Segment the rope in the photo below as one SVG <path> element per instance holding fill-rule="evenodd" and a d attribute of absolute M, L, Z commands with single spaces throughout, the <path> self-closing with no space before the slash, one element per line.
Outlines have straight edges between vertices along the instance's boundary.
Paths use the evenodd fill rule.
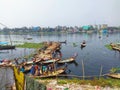
<path fill-rule="evenodd" d="M 87 77 L 91 78 L 89 77 L 102 77 L 108 75 L 110 73 L 108 73 L 101 75 L 97 75 L 85 76 L 81 76 L 69 74 L 68 75 L 64 74 L 56 75 L 59 76 L 68 76 L 81 78 L 84 77 L 88 78 Z"/>

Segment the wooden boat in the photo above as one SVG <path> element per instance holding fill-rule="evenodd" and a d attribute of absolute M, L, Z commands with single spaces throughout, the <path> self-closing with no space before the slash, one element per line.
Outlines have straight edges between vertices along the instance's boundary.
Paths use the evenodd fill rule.
<path fill-rule="evenodd" d="M 86 45 L 86 41 L 84 39 L 83 42 L 81 44 L 81 48 L 85 47 Z"/>
<path fill-rule="evenodd" d="M 25 34 L 24 39 L 28 40 L 32 40 L 33 38 L 29 35 L 26 36 Z"/>
<path fill-rule="evenodd" d="M 15 49 L 15 46 L 13 45 L 12 44 L 11 38 L 9 33 L 9 37 L 11 45 L 8 45 L 8 42 L 1 42 L 0 40 L 0 50 L 6 50 L 11 49 Z M 0 22 L 1 25 L 7 27 L 7 26 L 1 23 Z"/>
<path fill-rule="evenodd" d="M 6 50 L 11 49 L 15 49 L 15 46 L 13 45 L 8 45 L 8 42 L 0 42 L 0 50 Z"/>
<path fill-rule="evenodd" d="M 67 41 L 67 40 L 63 41 L 58 41 L 61 43 L 65 43 L 66 45 Z"/>
<path fill-rule="evenodd" d="M 58 61 L 57 63 L 61 64 L 59 63 L 63 64 L 61 63 L 67 63 L 75 61 L 75 57 L 70 57 L 70 58 Z"/>
<path fill-rule="evenodd" d="M 120 48 L 116 47 L 112 47 L 113 51 L 114 50 L 120 51 Z"/>
<path fill-rule="evenodd" d="M 29 76 L 31 77 L 39 79 L 37 78 L 43 78 L 54 77 L 64 72 L 65 72 L 66 68 L 66 67 L 62 68 L 59 68 L 54 71 L 48 72 L 47 74 L 43 74 L 39 76 Z"/>
<path fill-rule="evenodd" d="M 30 65 L 31 64 L 40 62 L 42 60 L 36 60 L 35 62 L 31 61 L 25 62 L 24 65 Z"/>
<path fill-rule="evenodd" d="M 82 43 L 81 46 L 81 48 L 85 47 L 87 45 Z"/>
<path fill-rule="evenodd" d="M 31 37 L 29 37 L 25 39 L 29 40 L 33 40 L 32 39 Z"/>
<path fill-rule="evenodd" d="M 9 45 L 5 46 L 0 46 L 0 50 L 6 50 L 11 49 L 15 49 L 15 46 L 12 46 Z"/>
<path fill-rule="evenodd" d="M 7 45 L 0 45 L 0 50 L 6 50 L 11 49 L 15 49 L 15 46 Z"/>
<path fill-rule="evenodd" d="M 112 78 L 120 79 L 120 73 L 109 73 L 111 74 L 108 74 L 106 75 Z"/>
<path fill-rule="evenodd" d="M 54 63 L 60 60 L 59 58 L 54 58 L 56 59 L 44 60 L 40 62 L 44 64 Z"/>
<path fill-rule="evenodd" d="M 110 45 L 114 51 L 115 50 L 120 51 L 120 44 L 118 43 L 119 44 L 115 44 L 111 43 Z"/>
<path fill-rule="evenodd" d="M 65 63 L 69 63 L 75 61 L 75 60 L 78 55 L 79 54 L 75 53 L 74 56 L 71 57 L 66 59 L 61 60 L 56 63 L 60 63 L 58 64 L 62 63 L 60 64 Z"/>

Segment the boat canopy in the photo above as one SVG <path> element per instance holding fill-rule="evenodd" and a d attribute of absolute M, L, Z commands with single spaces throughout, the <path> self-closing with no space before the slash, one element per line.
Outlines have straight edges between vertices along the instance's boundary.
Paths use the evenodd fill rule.
<path fill-rule="evenodd" d="M 0 45 L 8 44 L 8 42 L 0 42 Z"/>

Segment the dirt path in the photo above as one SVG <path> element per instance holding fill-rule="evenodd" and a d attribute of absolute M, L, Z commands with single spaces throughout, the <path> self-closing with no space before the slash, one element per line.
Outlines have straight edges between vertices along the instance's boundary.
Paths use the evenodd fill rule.
<path fill-rule="evenodd" d="M 65 84 L 61 85 L 57 84 L 57 81 L 55 80 L 50 80 L 48 84 L 46 85 L 47 89 L 48 90 L 120 90 L 120 88 L 114 87 L 113 88 L 109 87 L 104 87 L 96 86 L 86 85 L 74 84 L 76 83 L 70 84 Z M 39 82 L 41 82 L 40 80 Z"/>

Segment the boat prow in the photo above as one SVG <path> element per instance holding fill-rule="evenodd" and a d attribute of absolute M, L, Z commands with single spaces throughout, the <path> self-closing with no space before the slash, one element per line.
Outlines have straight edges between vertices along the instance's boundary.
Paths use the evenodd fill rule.
<path fill-rule="evenodd" d="M 113 78 L 120 79 L 120 73 L 109 73 L 111 74 L 107 74 L 107 76 Z"/>

